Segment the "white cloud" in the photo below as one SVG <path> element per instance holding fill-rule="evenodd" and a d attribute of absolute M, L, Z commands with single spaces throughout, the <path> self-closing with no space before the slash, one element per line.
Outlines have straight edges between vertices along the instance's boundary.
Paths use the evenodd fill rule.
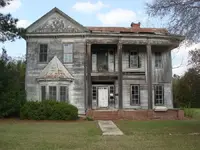
<path fill-rule="evenodd" d="M 17 27 L 21 27 L 25 28 L 29 26 L 31 23 L 29 20 L 19 20 L 17 23 Z"/>
<path fill-rule="evenodd" d="M 136 22 L 137 19 L 136 14 L 134 11 L 125 9 L 117 8 L 119 9 L 115 9 L 108 11 L 110 12 L 105 13 L 101 13 L 97 14 L 97 18 L 104 24 L 102 25 L 109 25 L 109 26 L 113 25 L 117 26 L 115 25 L 123 25 L 125 24 L 126 26 L 130 24 L 132 23 L 130 22 Z"/>
<path fill-rule="evenodd" d="M 97 3 L 92 3 L 88 1 L 89 2 L 76 2 L 74 6 L 72 8 L 76 10 L 77 11 L 85 13 L 90 13 L 98 11 L 102 9 L 103 8 L 109 7 L 109 6 L 100 1 L 96 2 Z"/>
<path fill-rule="evenodd" d="M 184 73 L 185 72 L 186 72 L 189 67 L 188 64 L 188 60 L 189 56 L 188 53 L 190 50 L 194 50 L 196 48 L 200 48 L 200 43 L 196 44 L 193 44 L 189 46 L 185 45 L 187 44 L 183 44 L 178 48 L 174 49 L 172 52 L 172 59 L 173 69 L 174 67 L 173 72 L 173 74 L 183 75 Z"/>
<path fill-rule="evenodd" d="M 21 4 L 22 6 L 21 0 L 13 0 L 15 1 L 11 1 L 10 4 L 11 5 L 8 5 L 0 9 L 0 13 L 12 13 L 16 11 L 16 10 L 20 8 Z"/>

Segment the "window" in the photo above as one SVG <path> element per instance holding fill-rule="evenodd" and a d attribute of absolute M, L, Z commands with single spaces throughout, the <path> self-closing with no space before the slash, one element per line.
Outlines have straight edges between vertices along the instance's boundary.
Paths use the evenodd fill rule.
<path fill-rule="evenodd" d="M 60 89 L 60 101 L 65 102 L 67 99 L 68 101 L 68 96 L 67 92 L 68 94 L 66 86 L 61 86 Z"/>
<path fill-rule="evenodd" d="M 139 57 L 138 52 L 134 51 L 130 51 L 129 56 L 129 67 L 132 68 L 139 68 Z"/>
<path fill-rule="evenodd" d="M 155 67 L 158 68 L 162 68 L 162 56 L 161 52 L 155 52 Z"/>
<path fill-rule="evenodd" d="M 130 101 L 131 105 L 139 105 L 140 103 L 140 92 L 139 85 L 131 85 L 131 103 Z"/>
<path fill-rule="evenodd" d="M 56 87 L 56 86 L 49 86 L 49 99 L 52 100 L 57 100 L 57 95 L 56 92 L 57 94 Z"/>
<path fill-rule="evenodd" d="M 154 86 L 155 98 L 155 105 L 164 105 L 164 89 L 163 85 L 156 85 Z"/>
<path fill-rule="evenodd" d="M 93 100 L 97 100 L 97 88 L 98 87 L 94 86 L 92 88 L 92 98 Z"/>
<path fill-rule="evenodd" d="M 114 105 L 115 104 L 114 93 L 114 86 L 110 86 L 110 99 L 109 100 L 110 104 Z"/>
<path fill-rule="evenodd" d="M 39 57 L 39 62 L 47 62 L 47 57 L 48 45 L 46 44 L 40 44 L 40 48 Z"/>
<path fill-rule="evenodd" d="M 41 100 L 46 100 L 46 87 L 45 86 L 41 86 Z"/>
<path fill-rule="evenodd" d="M 64 47 L 64 52 L 63 59 L 65 60 L 62 60 L 66 63 L 72 63 L 73 61 L 73 44 L 65 44 Z"/>

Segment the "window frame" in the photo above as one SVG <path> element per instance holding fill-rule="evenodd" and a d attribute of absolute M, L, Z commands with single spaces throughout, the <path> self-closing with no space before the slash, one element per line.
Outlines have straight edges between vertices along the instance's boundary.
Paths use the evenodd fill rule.
<path fill-rule="evenodd" d="M 130 87 L 130 105 L 133 106 L 140 106 L 141 105 L 140 98 L 140 85 L 138 84 L 131 84 Z M 135 101 L 135 103 L 132 102 L 136 100 L 133 99 L 133 94 L 132 90 L 134 86 L 137 86 L 138 88 L 138 93 L 137 94 L 138 98 L 137 102 L 138 100 L 138 105 Z"/>
<path fill-rule="evenodd" d="M 68 87 L 66 86 L 59 86 L 59 101 L 62 102 L 67 102 L 68 100 Z M 63 99 L 61 97 L 63 96 L 61 96 L 63 92 L 61 89 L 61 88 L 65 88 L 64 92 L 65 94 L 65 100 L 61 100 Z"/>
<path fill-rule="evenodd" d="M 162 52 L 154 52 L 155 58 L 155 68 L 159 68 L 157 69 L 162 68 L 163 64 L 162 63 Z M 157 55 L 158 54 L 160 55 Z M 159 56 L 159 57 L 158 58 L 158 56 Z M 157 61 L 158 61 L 158 62 L 157 63 Z"/>
<path fill-rule="evenodd" d="M 129 50 L 129 68 L 139 68 L 139 54 L 138 50 Z M 133 64 L 131 65 L 131 53 L 133 53 L 133 56 L 132 57 L 138 58 L 137 59 L 136 62 L 137 60 L 137 64 L 135 67 Z M 135 57 L 134 53 L 138 53 L 137 54 Z"/>
<path fill-rule="evenodd" d="M 49 93 L 49 99 L 52 100 L 56 100 L 57 102 L 57 86 L 49 86 L 48 85 L 49 91 L 48 95 Z M 55 87 L 55 91 L 53 91 L 55 94 L 55 99 L 53 98 L 51 98 L 51 88 L 54 88 Z"/>
<path fill-rule="evenodd" d="M 63 43 L 63 63 L 68 64 L 70 64 L 74 62 L 74 43 Z M 65 46 L 68 45 L 72 45 L 72 52 L 68 53 L 70 52 L 65 52 Z M 65 61 L 66 59 L 65 60 L 65 55 L 71 55 L 72 59 L 71 57 L 71 61 Z M 67 57 L 66 56 L 66 58 L 67 58 Z"/>
<path fill-rule="evenodd" d="M 42 43 L 40 44 L 39 45 L 39 55 L 38 62 L 41 63 L 47 63 L 48 61 L 48 44 L 46 43 Z M 43 45 L 47 46 L 46 53 L 43 52 L 41 53 L 41 46 Z M 43 55 L 47 54 L 46 55 L 46 61 L 41 61 L 40 57 L 41 59 L 41 54 Z M 44 56 L 43 57 L 44 59 Z"/>
<path fill-rule="evenodd" d="M 165 104 L 164 97 L 164 85 L 160 84 L 155 84 L 154 87 L 154 102 L 155 106 L 163 106 Z M 161 91 L 162 93 L 161 94 L 159 93 L 160 91 L 160 89 L 159 89 L 157 94 L 157 87 L 158 87 L 160 88 L 160 86 L 162 90 Z M 156 96 L 159 96 L 157 97 L 162 96 L 162 98 L 160 99 L 159 97 L 158 100 L 157 100 Z M 155 102 L 158 101 L 162 101 L 162 103 L 158 102 L 160 103 Z"/>

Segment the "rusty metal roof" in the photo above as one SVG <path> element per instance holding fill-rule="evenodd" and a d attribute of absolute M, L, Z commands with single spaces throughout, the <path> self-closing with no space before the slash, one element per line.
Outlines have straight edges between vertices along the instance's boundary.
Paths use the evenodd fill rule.
<path fill-rule="evenodd" d="M 54 56 L 53 58 L 48 64 L 42 71 L 40 74 L 39 78 L 46 79 L 59 79 L 57 78 L 64 79 L 69 79 L 69 80 L 73 79 L 73 77 L 65 67 L 60 61 L 57 57 L 58 56 Z"/>
<path fill-rule="evenodd" d="M 103 33 L 101 32 L 106 33 L 130 33 L 145 34 L 157 34 L 168 35 L 168 33 L 167 29 L 161 28 L 145 28 L 135 27 L 137 28 L 131 27 L 86 27 L 92 32 L 96 32 L 94 33 L 98 32 Z"/>

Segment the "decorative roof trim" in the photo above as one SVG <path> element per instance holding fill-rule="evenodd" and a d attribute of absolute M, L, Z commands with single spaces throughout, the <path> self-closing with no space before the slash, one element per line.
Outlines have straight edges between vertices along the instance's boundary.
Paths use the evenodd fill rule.
<path fill-rule="evenodd" d="M 56 7 L 54 8 L 44 15 L 37 20 L 25 29 L 27 30 L 27 31 L 37 23 L 46 17 L 47 17 L 56 12 L 68 20 L 72 23 L 78 26 L 85 32 L 89 32 L 89 30 L 85 27 L 76 21 L 66 14 Z"/>

